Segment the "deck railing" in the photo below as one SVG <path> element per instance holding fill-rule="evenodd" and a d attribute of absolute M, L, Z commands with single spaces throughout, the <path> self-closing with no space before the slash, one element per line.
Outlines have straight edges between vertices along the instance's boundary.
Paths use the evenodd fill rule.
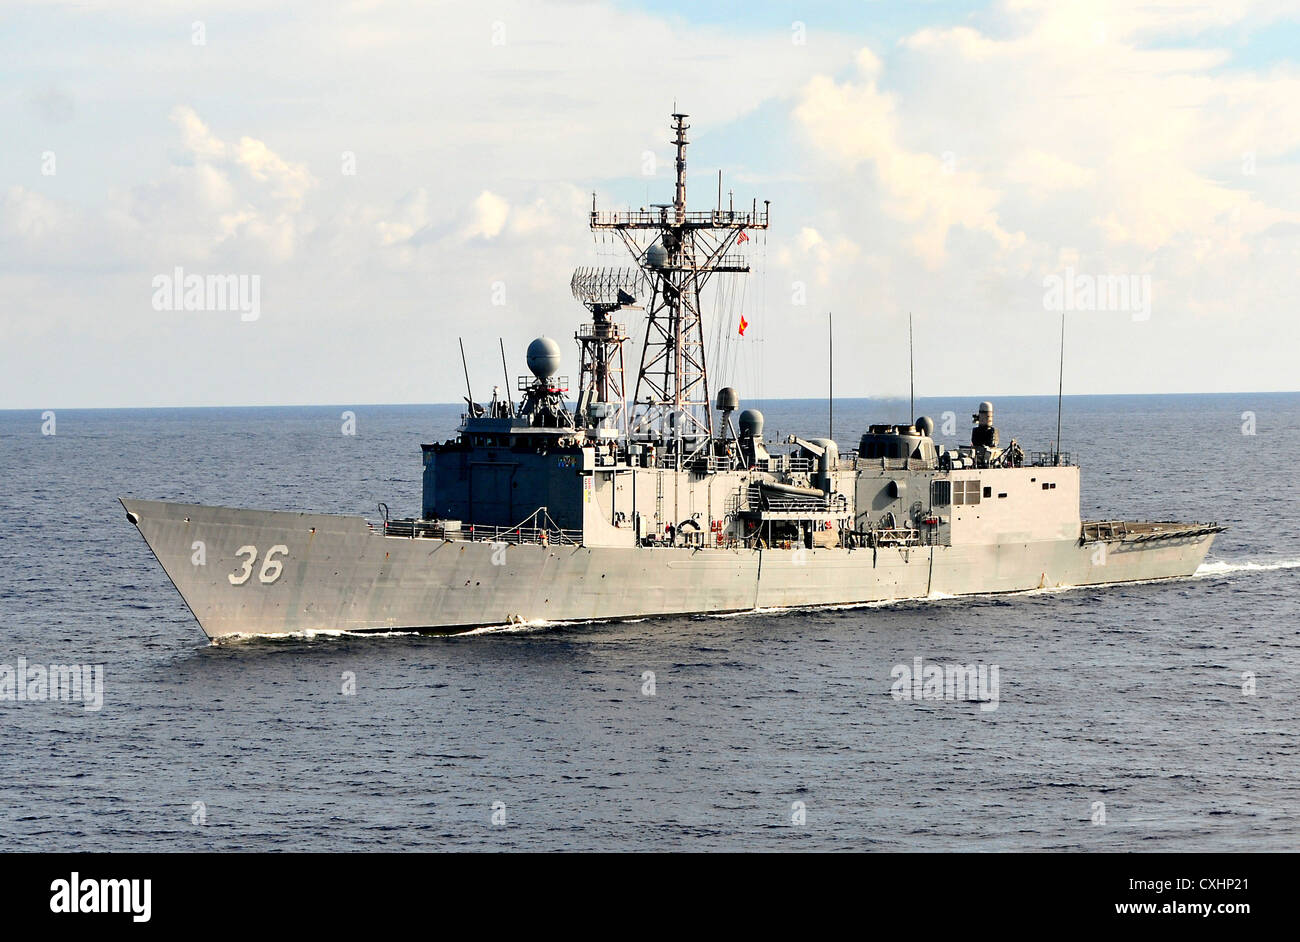
<path fill-rule="evenodd" d="M 553 544 L 582 545 L 582 530 L 557 527 L 546 507 L 540 507 L 519 523 L 513 526 L 463 525 L 448 526 L 446 521 L 405 519 L 384 521 L 379 527 L 371 524 L 371 530 L 391 538 L 420 539 L 435 539 L 516 544 Z"/>
<path fill-rule="evenodd" d="M 387 537 L 411 539 L 440 539 L 458 541 L 492 542 L 515 544 L 541 543 L 580 545 L 582 540 L 582 530 L 536 527 L 508 527 L 473 525 L 456 528 L 447 528 L 438 523 L 429 521 L 393 520 L 371 529 Z"/>
<path fill-rule="evenodd" d="M 755 470 L 772 473 L 783 472 L 808 472 L 816 469 L 816 460 L 801 456 L 778 455 L 756 461 Z"/>
<path fill-rule="evenodd" d="M 1082 537 L 1085 542 L 1122 539 L 1128 535 L 1128 527 L 1125 521 L 1096 521 L 1094 522 L 1084 522 L 1082 526 Z"/>
<path fill-rule="evenodd" d="M 1026 458 L 1026 466 L 1039 467 L 1068 466 L 1072 464 L 1070 453 L 1063 453 L 1047 451 L 1030 452 Z"/>

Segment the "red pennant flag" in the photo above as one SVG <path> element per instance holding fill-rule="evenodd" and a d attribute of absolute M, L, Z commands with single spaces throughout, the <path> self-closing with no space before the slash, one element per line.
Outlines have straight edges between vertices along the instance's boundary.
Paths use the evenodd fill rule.
<path fill-rule="evenodd" d="M 742 314 L 740 317 L 738 334 L 741 336 L 743 336 L 748 325 L 747 321 Z"/>
<path fill-rule="evenodd" d="M 741 230 L 738 239 L 738 243 L 743 243 L 749 241 L 749 238 L 747 234 L 744 230 Z"/>

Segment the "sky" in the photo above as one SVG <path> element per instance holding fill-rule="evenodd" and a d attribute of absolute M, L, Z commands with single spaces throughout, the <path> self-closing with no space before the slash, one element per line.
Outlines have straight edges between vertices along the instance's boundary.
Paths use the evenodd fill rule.
<path fill-rule="evenodd" d="M 704 304 L 715 381 L 737 384 L 742 398 L 817 397 L 825 392 L 828 311 L 834 314 L 836 396 L 899 396 L 908 392 L 908 315 L 913 319 L 918 395 L 1055 394 L 1064 315 L 1066 394 L 1295 390 L 1300 212 L 1300 6 L 1271 0 L 1115 2 L 590 2 L 255 2 L 251 0 L 6 3 L 0 18 L 0 408 L 456 402 L 464 391 L 458 337 L 480 399 L 502 375 L 498 338 L 516 375 L 528 341 L 542 333 L 561 340 L 568 372 L 577 373 L 573 331 L 587 314 L 568 289 L 574 267 L 628 263 L 586 227 L 593 194 L 603 210 L 672 200 L 671 111 L 690 114 L 689 204 L 713 207 L 719 169 L 738 206 L 770 199 L 773 226 L 745 246 L 754 273 L 722 278 Z M 181 286 L 195 278 L 218 292 L 187 306 Z M 624 315 L 633 337 L 643 332 L 639 311 Z"/>

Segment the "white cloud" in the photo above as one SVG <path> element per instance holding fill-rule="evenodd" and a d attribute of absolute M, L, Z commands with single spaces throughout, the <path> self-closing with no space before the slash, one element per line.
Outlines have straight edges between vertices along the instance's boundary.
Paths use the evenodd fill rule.
<path fill-rule="evenodd" d="M 287 201 L 292 206 L 297 207 L 314 184 L 314 179 L 304 166 L 285 162 L 262 142 L 245 136 L 240 141 L 235 154 L 235 162 L 244 169 L 257 181 L 269 184 L 271 193 L 275 198 Z"/>
<path fill-rule="evenodd" d="M 221 161 L 227 157 L 228 149 L 225 143 L 215 137 L 193 109 L 186 106 L 178 105 L 171 111 L 171 120 L 180 129 L 184 151 L 194 158 L 205 161 Z"/>
<path fill-rule="evenodd" d="M 999 223 L 996 208 L 1001 193 L 985 184 L 979 174 L 955 168 L 945 156 L 910 150 L 901 139 L 895 98 L 876 87 L 882 64 L 875 55 L 866 50 L 857 58 L 861 79 L 840 83 L 822 75 L 813 79 L 804 87 L 795 115 L 815 145 L 848 171 L 869 163 L 881 186 L 887 211 L 912 225 L 910 245 L 931 267 L 943 263 L 948 232 L 955 225 L 983 232 L 1004 248 L 1017 244 L 1019 237 L 1006 231 Z"/>
<path fill-rule="evenodd" d="M 509 203 L 500 196 L 484 189 L 473 202 L 470 218 L 461 233 L 462 238 L 472 238 L 479 237 L 491 239 L 499 235 L 504 228 L 510 212 Z"/>
<path fill-rule="evenodd" d="M 1095 170 L 1081 166 L 1052 153 L 1032 148 L 1021 152 L 1012 157 L 1006 168 L 1006 178 L 1009 182 L 1017 184 L 1026 192 L 1034 196 L 1042 196 L 1056 191 L 1078 189 L 1094 183 L 1097 175 Z"/>
<path fill-rule="evenodd" d="M 540 332 L 562 335 L 583 312 L 567 294 L 574 264 L 627 264 L 617 244 L 597 259 L 585 226 L 593 188 L 603 204 L 665 199 L 671 182 L 666 114 L 675 97 L 692 115 L 692 203 L 709 205 L 718 162 L 745 206 L 754 180 L 774 199 L 774 230 L 747 247 L 759 265 L 770 243 L 768 279 L 750 279 L 747 311 L 771 350 L 796 359 L 821 356 L 811 313 L 835 309 L 837 338 L 860 350 L 896 349 L 908 309 L 936 341 L 920 362 L 949 386 L 970 386 L 972 357 L 987 364 L 1024 347 L 1041 317 L 1041 278 L 1070 261 L 1081 272 L 1151 272 L 1155 284 L 1150 325 L 1081 324 L 1076 349 L 1102 388 L 1188 388 L 1188 359 L 1248 350 L 1251 367 L 1219 372 L 1239 388 L 1292 368 L 1269 338 L 1287 335 L 1300 239 L 1300 74 L 1291 62 L 1251 71 L 1232 48 L 1184 48 L 1178 42 L 1207 28 L 1252 29 L 1286 12 L 1282 4 L 1001 3 L 954 26 L 932 25 L 886 47 L 817 27 L 802 48 L 782 29 L 698 25 L 597 1 L 560 6 L 509 0 L 491 11 L 403 2 L 324 7 L 296 1 L 272 15 L 243 0 L 207 10 L 208 46 L 192 47 L 170 4 L 134 6 L 128 30 L 112 3 L 78 10 L 94 28 L 74 29 L 64 7 L 36 11 L 27 42 L 0 46 L 24 93 L 0 98 L 0 119 L 11 132 L 0 166 L 9 185 L 0 193 L 0 405 L 456 399 L 459 380 L 427 365 L 458 332 L 495 378 L 497 336 L 512 350 Z M 162 316 L 148 306 L 150 277 L 174 267 L 263 275 L 263 318 L 254 326 L 230 318 Z M 883 354 L 836 388 L 865 394 L 906 388 L 906 365 Z M 1050 357 L 1026 357 L 994 373 L 998 391 L 1052 388 Z M 32 98 L 65 60 L 86 78 L 59 80 L 61 122 L 31 121 Z M 1114 365 L 1113 349 L 1157 337 L 1160 354 L 1136 376 Z M 60 350 L 57 376 L 20 349 L 35 338 Z M 379 374 L 357 351 L 416 350 Z M 765 393 L 806 394 L 798 378 L 779 370 Z M 156 377 L 121 368 L 142 350 L 164 373 Z M 31 156 L 57 149 L 59 175 L 41 177 Z M 655 56 L 592 54 L 627 47 L 629 36 Z M 793 282 L 809 286 L 807 306 L 791 306 Z M 659 173 L 641 177 L 644 151 L 658 155 Z M 340 172 L 341 153 L 355 154 L 356 175 Z M 504 45 L 493 45 L 492 21 L 504 23 Z"/>
<path fill-rule="evenodd" d="M 854 43 L 825 31 L 800 48 L 785 33 L 745 33 L 728 26 L 702 28 L 599 1 L 557 6 L 510 0 L 491 10 L 430 6 L 415 0 L 325 8 L 300 0 L 269 12 L 243 0 L 205 7 L 206 45 L 197 46 L 169 3 L 134 5 L 127 29 L 115 3 L 93 3 L 73 15 L 58 5 L 36 12 L 27 43 L 1 43 L 9 74 L 41 76 L 68 58 L 87 81 L 66 85 L 72 115 L 100 122 L 68 121 L 58 177 L 31 179 L 10 156 L 50 146 L 30 118 L 31 94 L 13 97 L 30 119 L 6 121 L 20 136 L 0 158 L 18 184 L 0 196 L 0 301 L 13 313 L 0 324 L 5 339 L 43 337 L 61 345 L 59 375 L 34 369 L 6 343 L 0 403 L 97 403 L 455 399 L 459 381 L 426 365 L 448 338 L 464 331 L 470 351 L 494 352 L 499 334 L 514 348 L 544 330 L 561 335 L 584 313 L 567 292 L 571 267 L 594 261 L 586 225 L 591 190 L 631 178 L 633 192 L 650 183 L 660 199 L 668 184 L 667 114 L 676 96 L 691 113 L 697 142 L 796 87 L 817 69 L 850 56 Z M 263 316 L 252 327 L 220 314 L 162 314 L 149 307 L 151 278 L 178 265 L 190 271 L 261 275 Z M 425 351 L 380 373 L 355 368 L 358 346 Z M 116 366 L 144 351 L 166 375 L 148 376 Z M 631 36 L 655 57 L 592 55 L 592 50 L 624 48 Z M 645 150 L 659 155 L 661 171 L 655 179 L 638 179 Z M 343 153 L 355 155 L 355 175 L 340 172 Z"/>
<path fill-rule="evenodd" d="M 1280 67 L 1265 73 L 1218 69 L 1231 57 L 1228 50 L 1167 47 L 1167 41 L 1209 27 L 1277 15 L 1277 8 L 1243 3 L 1225 5 L 1167 4 L 1139 8 L 1111 2 L 1058 3 L 1015 0 L 999 6 L 987 32 L 974 25 L 923 29 L 905 38 L 887 65 L 870 53 L 860 57 L 860 74 L 843 81 L 820 75 L 803 87 L 795 113 L 811 144 L 830 168 L 871 172 L 875 188 L 853 179 L 843 187 L 848 199 L 883 207 L 899 224 L 899 237 L 930 267 L 949 261 L 958 230 L 987 234 L 983 267 L 1006 266 L 1008 272 L 1048 270 L 1063 244 L 1082 251 L 1083 264 L 1181 272 L 1189 265 L 1220 265 L 1219 302 L 1224 311 L 1235 306 L 1240 275 L 1228 270 L 1255 256 L 1274 226 L 1298 222 L 1296 201 L 1279 189 L 1267 195 L 1243 166 L 1268 163 L 1270 177 L 1297 180 L 1294 152 L 1300 147 L 1300 74 Z M 1168 304 L 1181 304 L 1177 278 L 1170 278 Z M 1197 300 L 1203 309 L 1212 304 L 1201 283 Z"/>

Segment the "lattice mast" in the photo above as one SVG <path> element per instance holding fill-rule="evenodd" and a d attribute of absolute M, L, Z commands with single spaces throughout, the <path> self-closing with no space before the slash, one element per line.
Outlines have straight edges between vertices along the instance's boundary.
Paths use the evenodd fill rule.
<path fill-rule="evenodd" d="M 635 390 L 629 434 L 632 439 L 661 442 L 679 462 L 714 439 L 700 299 L 700 295 L 713 274 L 719 272 L 747 273 L 750 269 L 743 255 L 728 252 L 741 240 L 747 240 L 746 230 L 768 228 L 769 201 L 760 212 L 755 199 L 750 212 L 736 212 L 733 205 L 707 212 L 686 211 L 686 113 L 672 113 L 676 153 L 674 203 L 653 205 L 650 211 L 598 212 L 593 194 L 591 229 L 615 231 L 622 239 L 649 283 L 645 336 Z"/>

